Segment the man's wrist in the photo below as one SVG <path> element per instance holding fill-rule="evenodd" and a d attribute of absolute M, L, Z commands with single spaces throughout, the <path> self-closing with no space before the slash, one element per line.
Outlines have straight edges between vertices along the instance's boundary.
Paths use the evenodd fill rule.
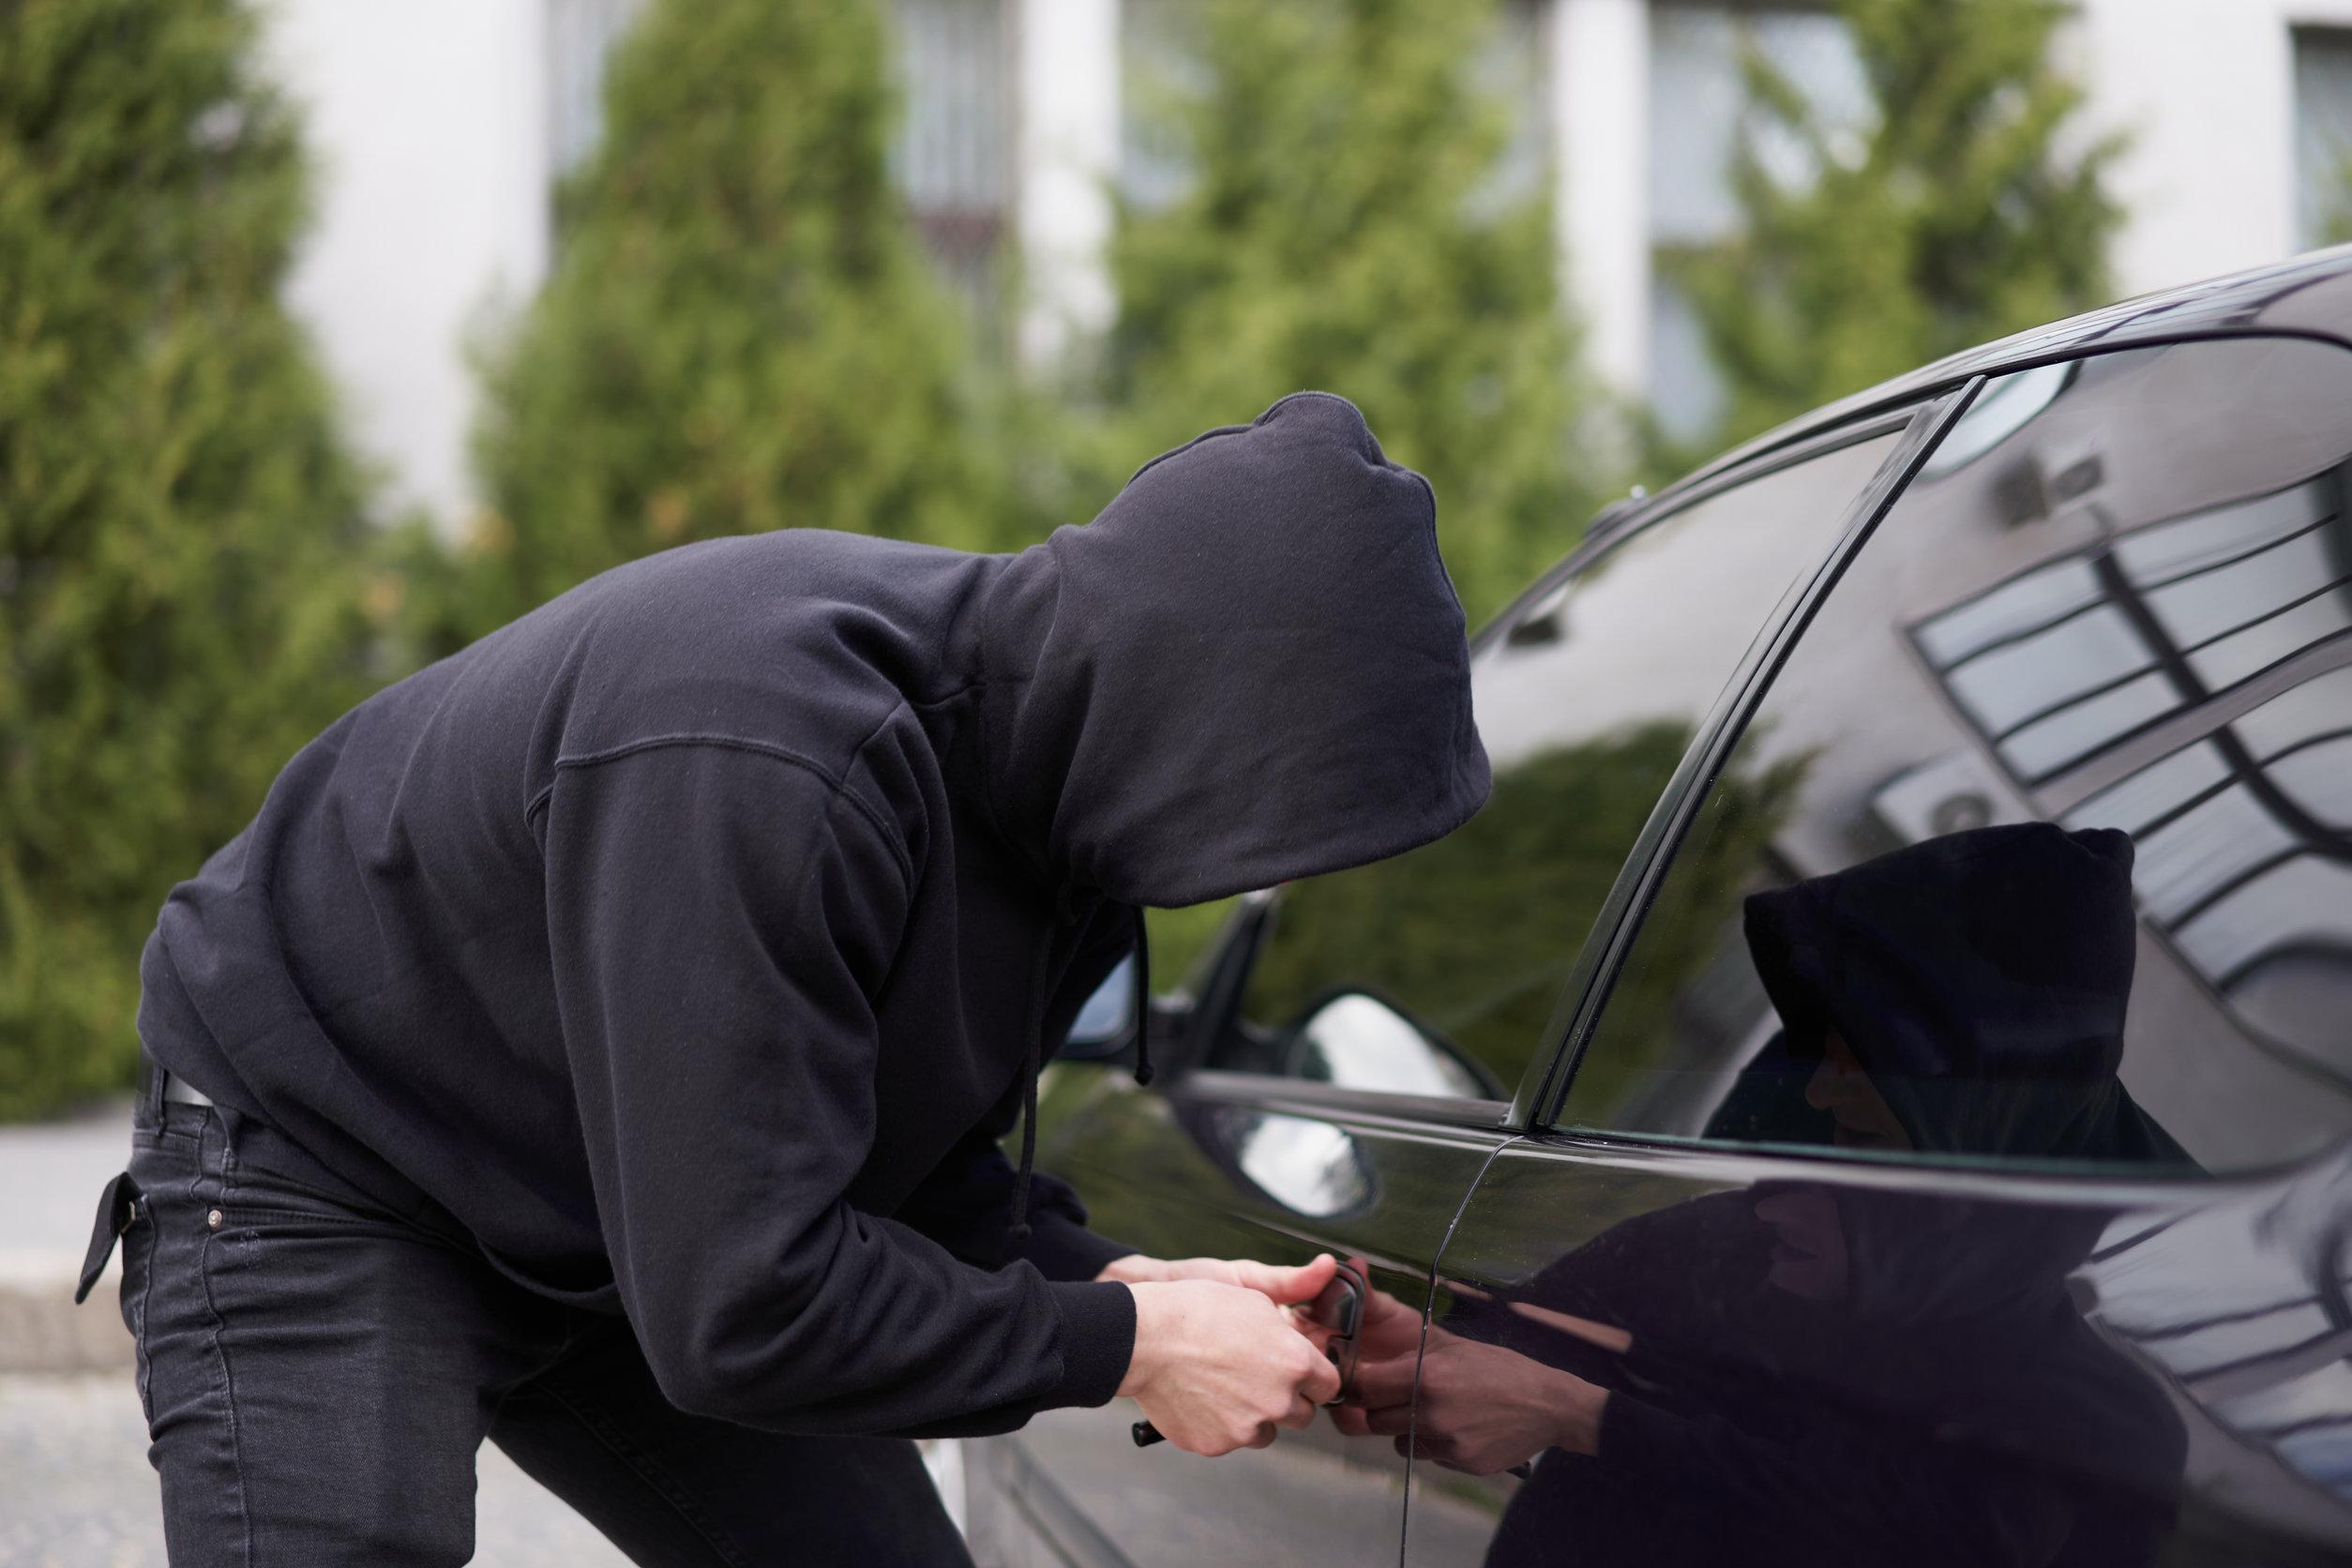
<path fill-rule="evenodd" d="M 1560 1373 L 1561 1392 L 1556 1407 L 1560 1416 L 1553 1434 L 1553 1446 L 1574 1454 L 1597 1456 L 1603 1418 L 1611 1391 L 1568 1373 Z"/>
<path fill-rule="evenodd" d="M 1151 1292 L 1118 1279 L 1104 1282 L 1124 1284 L 1135 1304 L 1135 1325 L 1128 1366 L 1116 1391 L 1121 1397 L 1134 1397 L 1149 1383 L 1158 1367 L 1164 1342 L 1162 1323 Z"/>

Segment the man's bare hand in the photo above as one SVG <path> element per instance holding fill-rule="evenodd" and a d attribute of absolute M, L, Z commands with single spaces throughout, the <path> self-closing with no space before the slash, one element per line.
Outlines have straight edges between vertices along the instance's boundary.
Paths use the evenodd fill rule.
<path fill-rule="evenodd" d="M 1506 1470 L 1553 1447 L 1588 1455 L 1598 1453 L 1599 1427 L 1609 1392 L 1571 1374 L 1496 1346 L 1479 1343 L 1433 1326 L 1419 1363 L 1407 1356 L 1359 1365 L 1354 1400 L 1333 1411 L 1334 1425 L 1347 1434 L 1393 1436 L 1398 1452 L 1476 1475 Z"/>
<path fill-rule="evenodd" d="M 1304 1265 L 1287 1267 L 1251 1260 L 1199 1258 L 1172 1260 L 1132 1255 L 1112 1261 L 1096 1276 L 1098 1280 L 1136 1284 L 1204 1279 L 1257 1290 L 1279 1306 L 1310 1304 L 1329 1283 L 1337 1266 L 1332 1255 L 1322 1254 Z"/>
<path fill-rule="evenodd" d="M 1338 1372 L 1266 1291 L 1228 1282 L 1197 1278 L 1130 1283 L 1137 1313 L 1135 1351 L 1119 1394 L 1135 1398 L 1164 1437 L 1184 1451 L 1211 1456 L 1271 1444 L 1279 1427 L 1304 1428 L 1312 1423 L 1317 1407 L 1338 1395 Z M 1328 1276 L 1330 1259 L 1319 1259 Z"/>

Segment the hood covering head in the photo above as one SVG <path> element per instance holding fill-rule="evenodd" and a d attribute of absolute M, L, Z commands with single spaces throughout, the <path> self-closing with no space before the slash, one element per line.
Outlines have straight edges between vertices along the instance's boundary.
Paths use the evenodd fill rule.
<path fill-rule="evenodd" d="M 1747 898 L 1745 934 L 1760 979 L 1786 1027 L 1787 1054 L 1806 1063 L 1820 1057 L 1825 1032 L 1834 1027 L 1919 1149 L 1953 1153 L 2186 1163 L 2185 1153 L 2132 1101 L 2117 1076 L 2136 955 L 2130 837 L 2113 829 L 2074 831 L 2039 822 L 1984 828 L 1923 841 L 1842 871 Z"/>
<path fill-rule="evenodd" d="M 1250 425 L 1215 430 L 1144 466 L 1090 526 L 1064 528 L 1008 562 L 986 606 L 984 737 L 990 810 L 1001 831 L 1049 877 L 1136 905 L 1180 906 L 1383 859 L 1450 833 L 1485 800 L 1490 773 L 1472 718 L 1463 611 L 1437 550 L 1433 493 L 1421 475 L 1389 461 L 1352 403 L 1311 391 L 1281 400 Z"/>

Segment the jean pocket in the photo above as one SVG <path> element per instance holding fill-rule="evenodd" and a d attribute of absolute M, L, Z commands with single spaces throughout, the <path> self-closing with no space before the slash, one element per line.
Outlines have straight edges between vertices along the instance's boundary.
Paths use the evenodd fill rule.
<path fill-rule="evenodd" d="M 343 1232 L 419 1241 L 441 1241 L 402 1217 L 360 1198 L 332 1192 L 266 1168 L 241 1164 L 224 1184 L 218 1223 L 209 1221 L 212 1229 L 248 1235 L 296 1235 Z"/>

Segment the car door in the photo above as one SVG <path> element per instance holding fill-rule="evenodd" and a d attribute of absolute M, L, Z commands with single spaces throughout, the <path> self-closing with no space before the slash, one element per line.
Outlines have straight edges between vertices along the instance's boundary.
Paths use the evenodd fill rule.
<path fill-rule="evenodd" d="M 1416 1387 L 1411 1563 L 2233 1563 L 2342 1560 L 2352 1548 L 2352 353 L 2314 340 L 2236 338 L 2118 351 L 1995 377 L 1787 633 L 1684 798 L 1565 1027 L 1560 1068 L 1530 1107 L 1533 1128 L 1489 1162 L 1445 1249 Z"/>
<path fill-rule="evenodd" d="M 1040 1165 L 1077 1186 L 1099 1229 L 1159 1256 L 1225 1255 L 1302 1262 L 1321 1250 L 1362 1260 L 1382 1300 L 1400 1303 L 1414 1342 L 1436 1257 L 1462 1200 L 1507 1135 L 1510 1103 L 1527 1088 L 1582 945 L 1658 798 L 1783 599 L 1812 575 L 1903 448 L 1907 413 L 1830 432 L 1681 498 L 1583 553 L 1536 587 L 1479 642 L 1472 694 L 1497 780 L 1490 804 L 1466 829 L 1410 855 L 1244 899 L 1222 941 L 1166 1013 L 1159 1083 L 1140 1091 L 1116 1067 L 1070 1063 L 1054 1068 L 1041 1112 Z M 1054 1413 L 965 1453 L 972 1536 L 983 1561 L 1355 1562 L 1393 1560 L 1402 1542 L 1408 1466 L 1386 1438 L 1344 1438 L 1329 1425 L 1218 1462 L 1130 1443 L 1131 1406 Z M 1481 1520 L 1457 1527 L 1460 1551 L 1484 1537 Z"/>

